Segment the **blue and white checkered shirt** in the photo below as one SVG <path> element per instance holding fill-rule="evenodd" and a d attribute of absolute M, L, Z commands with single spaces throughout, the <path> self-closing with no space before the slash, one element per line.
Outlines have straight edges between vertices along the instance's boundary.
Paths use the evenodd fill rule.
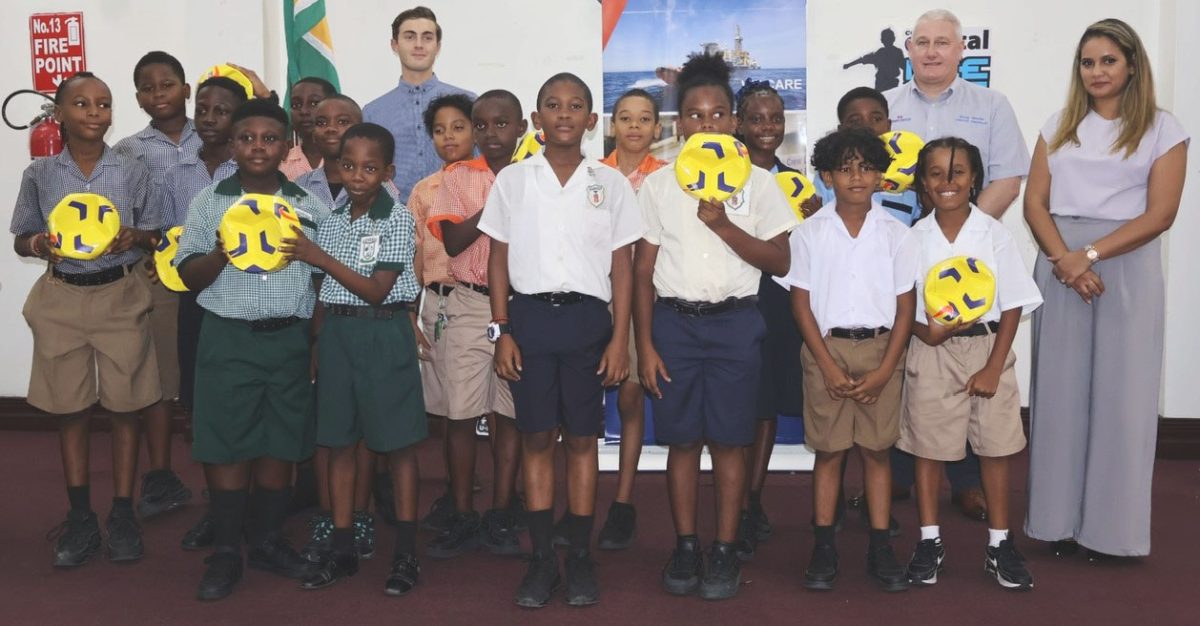
<path fill-rule="evenodd" d="M 383 304 L 414 301 L 421 290 L 413 266 L 416 247 L 414 218 L 404 205 L 397 202 L 386 192 L 381 192 L 365 215 L 355 220 L 350 219 L 349 200 L 344 202 L 320 224 L 315 242 L 326 252 L 351 269 L 367 277 L 377 270 L 399 271 L 399 275 Z M 321 287 L 319 298 L 322 303 L 362 306 L 369 304 L 330 276 L 326 276 Z"/>
<path fill-rule="evenodd" d="M 241 271 L 227 263 L 214 282 L 198 295 L 198 303 L 207 310 L 222 317 L 248 321 L 295 316 L 310 319 L 315 301 L 315 292 L 312 281 L 315 268 L 303 262 L 294 261 L 274 273 L 256 274 Z M 244 193 L 238 175 L 235 174 L 206 188 L 196 196 L 188 210 L 186 222 L 174 263 L 179 268 L 194 258 L 210 253 L 215 248 L 217 229 L 226 211 Z M 316 235 L 316 226 L 330 214 L 330 209 L 279 174 L 281 188 L 277 193 L 290 203 L 299 217 L 305 235 L 311 239 Z"/>
<path fill-rule="evenodd" d="M 113 147 L 116 152 L 139 160 L 149 169 L 152 181 L 160 181 L 168 169 L 186 158 L 196 156 L 202 145 L 202 140 L 195 131 L 193 121 L 189 118 L 182 129 L 179 144 L 174 143 L 167 135 L 150 125 L 138 132 L 117 142 Z"/>
<path fill-rule="evenodd" d="M 394 197 L 407 199 L 417 182 L 441 168 L 444 164 L 436 152 L 423 120 L 424 111 L 431 101 L 441 96 L 453 94 L 465 94 L 474 100 L 475 94 L 457 87 L 441 82 L 434 76 L 419 85 L 412 85 L 401 80 L 397 87 L 367 104 L 363 109 L 364 121 L 378 124 L 390 130 L 395 138 L 394 164 L 396 173 L 393 180 L 398 192 Z"/>
<path fill-rule="evenodd" d="M 164 230 L 186 223 L 187 212 L 192 200 L 203 190 L 214 182 L 226 179 L 237 172 L 237 165 L 233 158 L 218 165 L 214 175 L 210 176 L 206 163 L 196 154 L 184 158 L 177 164 L 168 169 L 161 180 L 154 183 L 151 197 L 152 204 L 161 210 Z"/>
<path fill-rule="evenodd" d="M 135 160 L 119 154 L 106 146 L 89 177 L 84 175 L 70 154 L 70 149 L 67 145 L 59 155 L 36 159 L 25 169 L 14 208 L 10 231 L 19 236 L 47 231 L 47 220 L 52 209 L 67 195 L 73 193 L 96 193 L 104 196 L 116 206 L 122 225 L 144 230 L 160 229 L 162 221 L 159 212 L 149 201 L 150 175 L 145 166 Z M 142 254 L 137 248 L 115 255 L 105 254 L 93 260 L 64 259 L 56 266 L 59 271 L 69 274 L 91 273 L 136 262 Z"/>

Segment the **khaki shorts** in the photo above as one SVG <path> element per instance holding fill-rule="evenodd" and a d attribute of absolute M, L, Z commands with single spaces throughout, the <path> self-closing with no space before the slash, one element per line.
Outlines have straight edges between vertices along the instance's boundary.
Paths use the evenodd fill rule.
<path fill-rule="evenodd" d="M 872 450 L 886 450 L 898 440 L 903 384 L 904 360 L 903 356 L 874 404 L 864 405 L 849 399 L 833 398 L 825 386 L 823 376 L 809 347 L 806 343 L 800 350 L 803 373 L 805 441 L 808 446 L 820 452 L 834 452 L 849 449 L 855 445 Z M 886 333 L 874 338 L 858 341 L 827 336 L 824 340 L 836 363 L 853 377 L 860 377 L 875 369 L 880 364 L 892 334 Z"/>
<path fill-rule="evenodd" d="M 136 267 L 131 273 L 114 282 L 98 286 L 73 286 L 53 277 L 48 271 L 33 284 L 22 312 L 31 329 L 34 341 L 33 359 L 27 400 L 32 406 L 53 414 L 68 414 L 83 411 L 97 402 L 110 411 L 121 413 L 137 411 L 161 400 L 162 394 L 148 316 L 151 306 L 151 295 L 140 269 Z"/>
<path fill-rule="evenodd" d="M 964 392 L 968 379 L 985 366 L 995 340 L 994 334 L 972 337 L 953 337 L 934 348 L 915 337 L 911 339 L 906 361 L 905 398 L 898 448 L 921 458 L 943 461 L 956 461 L 965 458 L 967 441 L 978 456 L 1000 458 L 1023 450 L 1026 442 L 1020 418 L 1020 396 L 1014 368 L 1016 358 L 1011 349 L 1007 356 L 995 396 L 989 399 L 969 396 Z"/>
<path fill-rule="evenodd" d="M 473 419 L 492 412 L 508 417 L 514 417 L 513 399 L 508 383 L 497 376 L 493 366 L 494 345 L 486 339 L 486 329 L 492 318 L 489 297 L 459 284 L 447 298 L 447 322 L 443 337 L 445 344 L 445 392 L 447 399 L 446 417 L 453 420 Z"/>
<path fill-rule="evenodd" d="M 152 299 L 152 308 L 150 312 L 149 319 L 158 365 L 159 376 L 162 389 L 162 399 L 167 400 L 176 399 L 179 395 L 178 321 L 179 295 L 165 287 L 160 283 L 150 283 L 149 288 Z"/>
<path fill-rule="evenodd" d="M 446 388 L 446 347 L 447 343 L 444 328 L 440 338 L 435 331 L 435 326 L 439 312 L 445 313 L 450 295 L 442 296 L 430 288 L 422 291 L 422 308 L 420 318 L 421 329 L 432 350 L 426 354 L 429 359 L 420 361 L 420 367 L 425 408 L 426 413 L 438 416 L 445 416 L 448 411 L 448 402 Z"/>

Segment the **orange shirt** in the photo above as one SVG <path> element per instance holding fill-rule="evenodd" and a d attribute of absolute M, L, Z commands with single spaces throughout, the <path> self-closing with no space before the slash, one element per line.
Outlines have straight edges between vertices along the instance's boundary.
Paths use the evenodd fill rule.
<path fill-rule="evenodd" d="M 648 153 L 636 169 L 629 173 L 627 178 L 636 193 L 639 190 L 646 177 L 651 173 L 669 163 L 659 159 Z M 615 150 L 600 162 L 620 170 L 617 160 L 617 154 Z"/>
<path fill-rule="evenodd" d="M 310 164 L 303 152 L 300 144 L 296 144 L 290 149 L 288 153 L 280 164 L 279 169 L 289 180 L 294 181 L 302 175 L 315 169 Z M 317 168 L 323 167 L 323 160 L 317 164 Z"/>
<path fill-rule="evenodd" d="M 448 266 L 449 258 L 441 241 L 431 235 L 427 221 L 436 193 L 443 183 L 444 168 L 421 180 L 414 186 L 407 205 L 416 223 L 415 234 L 418 253 L 415 262 L 418 280 L 423 287 L 432 283 L 453 284 L 454 280 L 450 275 Z"/>
<path fill-rule="evenodd" d="M 449 221 L 456 224 L 468 220 L 483 209 L 495 178 L 484 157 L 480 156 L 475 159 L 453 163 L 444 169 L 442 184 L 435 194 L 426 223 L 430 235 L 442 241 L 441 221 Z M 450 276 L 456 280 L 484 286 L 488 285 L 487 263 L 490 252 L 490 237 L 481 233 L 474 242 L 458 255 L 449 258 L 448 265 Z"/>

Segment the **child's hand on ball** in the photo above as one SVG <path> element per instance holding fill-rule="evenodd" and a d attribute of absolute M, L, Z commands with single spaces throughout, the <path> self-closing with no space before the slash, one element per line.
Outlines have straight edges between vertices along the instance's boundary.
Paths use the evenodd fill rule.
<path fill-rule="evenodd" d="M 123 253 L 131 249 L 135 242 L 135 234 L 134 230 L 126 226 L 122 226 L 112 241 L 109 247 L 105 253 L 110 255 Z"/>
<path fill-rule="evenodd" d="M 280 251 L 291 260 L 298 260 L 314 266 L 318 265 L 323 253 L 320 247 L 306 237 L 299 226 L 291 225 L 295 237 L 282 237 Z"/>

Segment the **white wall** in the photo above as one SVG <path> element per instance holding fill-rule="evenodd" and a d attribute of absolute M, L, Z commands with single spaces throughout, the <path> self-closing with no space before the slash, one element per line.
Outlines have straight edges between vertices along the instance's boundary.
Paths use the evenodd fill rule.
<path fill-rule="evenodd" d="M 1045 119 L 1063 103 L 1073 49 L 1085 25 L 1103 17 L 1118 17 L 1131 23 L 1143 37 L 1157 73 L 1161 106 L 1173 110 L 1194 134 L 1200 134 L 1200 88 L 1190 65 L 1191 39 L 1200 26 L 1200 4 L 1184 0 L 1156 0 L 1133 4 L 1125 0 L 1014 1 L 1002 5 L 986 0 L 958 0 L 949 4 L 966 25 L 992 28 L 993 87 L 1008 95 L 1030 147 Z M 264 69 L 268 83 L 280 88 L 284 73 L 280 0 L 211 0 L 168 3 L 139 0 L 76 0 L 72 2 L 11 0 L 4 5 L 12 19 L 0 26 L 4 41 L 17 42 L 2 62 L 10 79 L 7 91 L 28 85 L 27 15 L 55 10 L 84 10 L 90 67 L 108 80 L 116 92 L 116 116 L 110 142 L 140 129 L 146 121 L 133 100 L 129 74 L 138 55 L 159 47 L 177 54 L 191 73 L 225 58 Z M 600 10 L 595 0 L 520 0 L 521 10 L 478 11 L 483 4 L 473 0 L 427 0 L 446 32 L 436 70 L 441 79 L 477 92 L 501 86 L 514 92 L 529 111 L 540 83 L 553 72 L 572 71 L 584 78 L 597 96 L 601 93 Z M 873 82 L 870 67 L 842 71 L 842 64 L 872 48 L 881 27 L 892 26 L 900 37 L 922 11 L 936 5 L 886 0 L 862 0 L 851 7 L 837 0 L 808 0 L 809 139 L 813 141 L 835 125 L 835 102 L 848 88 Z M 391 19 L 410 3 L 359 0 L 327 2 L 343 91 L 364 103 L 396 85 L 400 65 L 388 46 Z M 1174 417 L 1200 417 L 1200 389 L 1190 362 L 1200 350 L 1200 335 L 1188 330 L 1200 302 L 1200 282 L 1183 269 L 1195 267 L 1195 246 L 1168 243 L 1168 336 L 1162 414 Z M 19 311 L 39 266 L 15 259 L 7 232 L 0 236 L 0 350 L 11 358 L 0 366 L 0 397 L 25 394 L 31 339 Z M 1200 233 L 1200 153 L 1193 147 L 1184 204 L 1170 239 L 1189 242 Z M 26 134 L 0 130 L 0 197 L 14 198 L 26 151 Z M 1021 219 L 1019 199 L 1004 220 L 1020 240 L 1030 265 L 1036 250 Z M 1028 389 L 1029 339 L 1027 322 L 1017 338 L 1022 387 Z M 11 204 L 0 204 L 0 221 L 9 224 Z M 586 148 L 595 155 L 601 147 L 595 132 Z"/>

